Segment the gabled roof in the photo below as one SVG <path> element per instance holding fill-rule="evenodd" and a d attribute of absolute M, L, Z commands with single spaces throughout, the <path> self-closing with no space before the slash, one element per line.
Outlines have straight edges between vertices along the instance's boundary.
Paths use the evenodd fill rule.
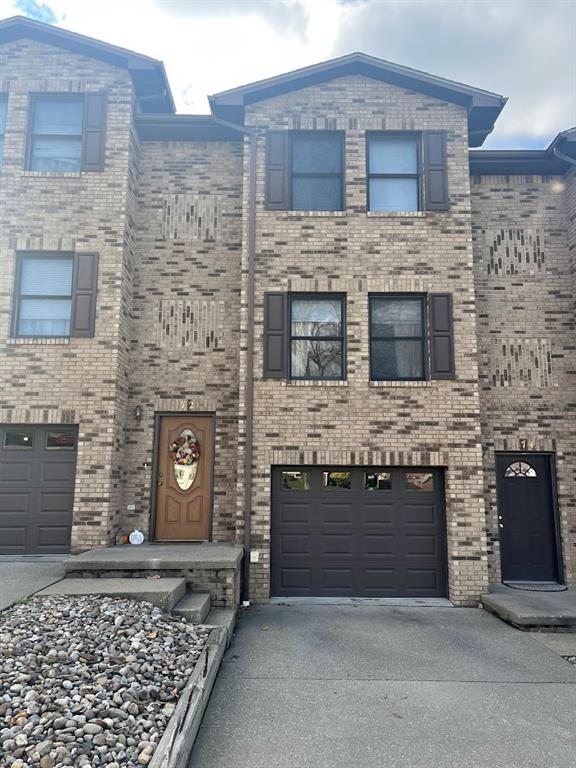
<path fill-rule="evenodd" d="M 214 114 L 236 122 L 243 122 L 245 106 L 259 101 L 347 75 L 362 75 L 463 106 L 469 110 L 469 146 L 480 146 L 490 132 L 507 99 L 500 95 L 435 76 L 358 52 L 219 93 L 209 97 L 210 104 Z"/>
<path fill-rule="evenodd" d="M 132 78 L 142 112 L 155 113 L 174 113 L 175 107 L 163 63 L 150 57 L 82 35 L 65 30 L 21 16 L 15 16 L 0 21 L 0 44 L 24 38 L 28 38 L 109 63 L 128 70 Z"/>
<path fill-rule="evenodd" d="M 470 175 L 562 175 L 570 169 L 571 163 L 566 157 L 573 158 L 576 163 L 576 128 L 571 128 L 558 134 L 546 149 L 538 150 L 471 150 L 469 154 Z"/>

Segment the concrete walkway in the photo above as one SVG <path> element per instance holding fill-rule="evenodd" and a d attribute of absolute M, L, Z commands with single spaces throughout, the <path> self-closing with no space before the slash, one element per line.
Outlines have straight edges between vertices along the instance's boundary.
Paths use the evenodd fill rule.
<path fill-rule="evenodd" d="M 576 763 L 576 668 L 526 633 L 518 632 L 482 610 L 468 609 L 271 605 L 251 608 L 240 620 L 236 637 L 225 658 L 188 768 L 383 768 L 568 768 Z"/>
<path fill-rule="evenodd" d="M 29 562 L 12 562 L 0 561 L 0 610 L 5 609 L 18 599 L 28 597 L 37 592 L 62 579 L 64 575 L 64 562 L 33 561 Z"/>

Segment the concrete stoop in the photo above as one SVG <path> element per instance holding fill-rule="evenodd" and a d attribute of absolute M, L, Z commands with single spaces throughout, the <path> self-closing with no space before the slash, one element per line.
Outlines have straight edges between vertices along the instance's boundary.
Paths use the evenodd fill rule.
<path fill-rule="evenodd" d="M 171 612 L 186 594 L 186 580 L 182 578 L 162 578 L 158 579 L 136 578 L 102 578 L 96 579 L 66 578 L 38 592 L 38 596 L 77 595 L 113 596 L 145 601 L 149 602 L 167 612 Z"/>
<path fill-rule="evenodd" d="M 570 588 L 565 591 L 554 591 L 550 592 L 536 591 L 524 591 L 520 589 L 514 589 L 502 584 L 490 586 L 490 592 L 482 595 L 481 599 L 483 607 L 504 621 L 521 630 L 564 632 L 576 632 L 576 589 Z"/>

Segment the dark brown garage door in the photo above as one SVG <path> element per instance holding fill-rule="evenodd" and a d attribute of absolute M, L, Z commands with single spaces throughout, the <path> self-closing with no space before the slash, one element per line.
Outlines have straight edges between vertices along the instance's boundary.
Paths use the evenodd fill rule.
<path fill-rule="evenodd" d="M 65 426 L 11 426 L 0 425 L 0 554 L 29 555 L 65 553 L 69 551 L 74 491 L 74 483 L 77 448 L 77 428 Z"/>
<path fill-rule="evenodd" d="M 282 467 L 273 470 L 272 515 L 271 596 L 446 597 L 446 550 L 443 473 L 439 470 L 424 468 L 336 468 Z"/>

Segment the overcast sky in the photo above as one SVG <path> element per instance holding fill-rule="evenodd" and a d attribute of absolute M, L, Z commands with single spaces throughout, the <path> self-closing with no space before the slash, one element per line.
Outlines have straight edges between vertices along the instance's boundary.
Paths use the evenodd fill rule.
<path fill-rule="evenodd" d="M 544 148 L 558 131 L 576 125 L 576 0 L 355 0 L 45 0 L 0 0 L 0 17 L 23 14 L 161 59 L 165 64 L 179 112 L 209 112 L 206 95 L 354 51 L 360 51 L 508 96 L 509 101 L 484 147 Z"/>

